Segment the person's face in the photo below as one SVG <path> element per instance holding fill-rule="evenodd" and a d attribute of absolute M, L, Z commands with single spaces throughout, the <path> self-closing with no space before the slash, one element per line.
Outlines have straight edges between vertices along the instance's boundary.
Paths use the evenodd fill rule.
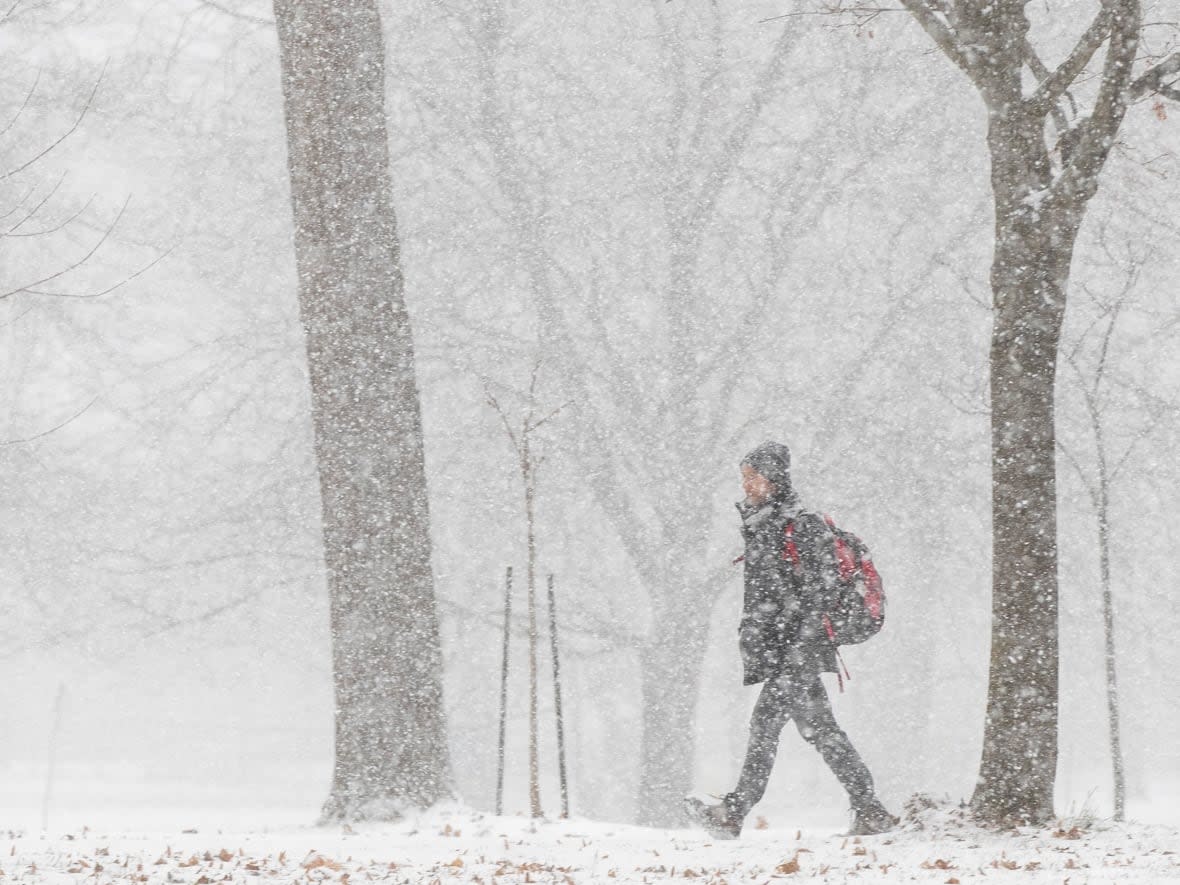
<path fill-rule="evenodd" d="M 749 465 L 743 464 L 741 468 L 741 474 L 742 488 L 749 503 L 756 506 L 768 502 L 777 489 L 775 485 Z"/>

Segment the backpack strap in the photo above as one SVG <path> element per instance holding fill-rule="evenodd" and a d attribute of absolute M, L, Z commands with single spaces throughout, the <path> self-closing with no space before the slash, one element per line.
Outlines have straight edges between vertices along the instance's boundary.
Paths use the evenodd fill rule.
<path fill-rule="evenodd" d="M 797 575 L 802 572 L 802 566 L 801 557 L 794 537 L 796 528 L 794 516 L 784 525 L 784 544 L 782 554 L 782 560 L 791 562 L 793 568 Z"/>
<path fill-rule="evenodd" d="M 782 555 L 783 560 L 792 562 L 798 572 L 801 567 L 801 558 L 795 538 L 798 523 L 803 517 L 810 516 L 820 519 L 819 514 L 813 514 L 800 509 L 789 517 L 784 527 L 784 545 Z"/>
<path fill-rule="evenodd" d="M 822 620 L 826 633 L 834 648 L 836 658 L 839 665 L 836 672 L 840 692 L 844 693 L 844 685 L 845 679 L 851 682 L 851 675 L 836 643 L 835 632 L 828 614 L 824 613 Z"/>

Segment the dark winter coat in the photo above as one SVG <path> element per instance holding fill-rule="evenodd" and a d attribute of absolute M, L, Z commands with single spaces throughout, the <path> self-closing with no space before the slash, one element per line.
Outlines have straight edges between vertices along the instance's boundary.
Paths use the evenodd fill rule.
<path fill-rule="evenodd" d="M 788 669 L 806 673 L 836 672 L 835 646 L 830 642 L 822 621 L 823 613 L 830 608 L 832 590 L 825 579 L 835 571 L 824 565 L 835 557 L 830 535 L 820 515 L 801 512 L 792 499 L 773 500 L 757 508 L 744 502 L 737 505 L 742 518 L 742 532 L 745 542 L 744 573 L 745 585 L 744 604 L 739 633 L 745 685 L 766 681 Z M 795 521 L 793 539 L 802 565 L 798 570 L 789 557 L 784 557 L 787 522 Z"/>

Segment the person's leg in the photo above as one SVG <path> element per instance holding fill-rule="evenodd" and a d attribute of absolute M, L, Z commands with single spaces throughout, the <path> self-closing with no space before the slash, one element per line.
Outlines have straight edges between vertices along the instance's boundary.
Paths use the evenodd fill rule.
<path fill-rule="evenodd" d="M 686 798 L 685 807 L 689 820 L 704 828 L 713 838 L 734 839 L 740 835 L 743 821 L 749 811 L 763 796 L 775 759 L 779 736 L 787 718 L 787 697 L 791 692 L 790 681 L 785 675 L 764 682 L 751 717 L 748 746 L 737 786 L 716 805 L 708 805 L 692 797 Z"/>
<path fill-rule="evenodd" d="M 799 692 L 798 682 L 791 674 L 785 673 L 765 682 L 751 716 L 748 745 L 738 783 L 734 790 L 724 798 L 730 818 L 740 822 L 763 796 L 776 758 L 780 734 L 788 718 L 793 696 Z"/>
<path fill-rule="evenodd" d="M 803 738 L 815 747 L 848 794 L 853 808 L 859 810 L 875 802 L 873 781 L 869 771 L 847 736 L 835 720 L 826 690 L 818 673 L 796 678 L 794 689 L 786 698 L 788 704 L 787 713 L 795 722 Z"/>
<path fill-rule="evenodd" d="M 689 816 L 717 838 L 736 838 L 740 833 L 744 818 L 764 794 L 777 753 L 779 737 L 787 719 L 793 719 L 805 740 L 814 745 L 847 792 L 856 815 L 852 833 L 862 835 L 886 832 L 898 822 L 876 799 L 870 773 L 846 735 L 835 721 L 827 694 L 819 675 L 787 672 L 764 684 L 751 718 L 748 747 L 737 786 L 717 805 L 708 806 L 698 800 L 690 800 Z"/>

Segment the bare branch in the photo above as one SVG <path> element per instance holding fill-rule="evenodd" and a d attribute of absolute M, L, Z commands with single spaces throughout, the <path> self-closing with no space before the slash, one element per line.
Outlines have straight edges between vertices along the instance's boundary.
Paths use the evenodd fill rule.
<path fill-rule="evenodd" d="M 1036 91 L 1026 101 L 1026 105 L 1039 114 L 1047 113 L 1066 92 L 1085 68 L 1099 48 L 1110 36 L 1112 15 L 1111 8 L 1105 4 L 1087 30 L 1081 37 L 1068 57 L 1046 78 L 1041 80 Z M 1028 51 L 1026 40 L 1026 56 Z"/>
<path fill-rule="evenodd" d="M 9 121 L 0 131 L 0 135 L 6 134 L 16 123 L 20 118 L 27 107 L 38 86 L 41 75 L 41 70 L 39 69 L 22 103 Z M 8 14 L 12 14 L 10 9 Z"/>
<path fill-rule="evenodd" d="M 1131 72 L 1137 50 L 1141 13 L 1139 3 L 1134 0 L 1121 0 L 1109 6 L 1111 17 L 1109 42 L 1104 63 L 1101 83 L 1092 114 L 1077 126 L 1080 138 L 1065 171 L 1052 185 L 1053 192 L 1065 199 L 1074 199 L 1071 195 L 1075 190 L 1092 193 L 1097 186 L 1096 177 L 1106 160 L 1126 111 Z"/>
<path fill-rule="evenodd" d="M 29 315 L 35 308 L 32 304 L 10 321 L 4 323 L 0 323 L 0 328 L 5 328 L 13 326 L 25 317 Z"/>
<path fill-rule="evenodd" d="M 274 20 L 265 17 L 257 16 L 235 10 L 230 8 L 215 0 L 197 0 L 199 5 L 215 10 L 223 14 L 239 20 L 253 24 L 265 26 L 274 26 Z"/>
<path fill-rule="evenodd" d="M 515 451 L 519 454 L 520 450 L 520 444 L 508 418 L 507 414 L 501 406 L 491 390 L 490 383 L 485 382 L 484 388 L 486 401 L 496 412 L 499 416 Z"/>
<path fill-rule="evenodd" d="M 23 196 L 19 200 L 15 201 L 9 209 L 0 215 L 0 220 L 6 219 L 20 211 L 25 204 L 35 192 L 37 188 L 36 184 L 30 186 Z"/>
<path fill-rule="evenodd" d="M 799 36 L 784 28 L 775 44 L 770 60 L 758 80 L 758 85 L 723 143 L 722 149 L 718 152 L 695 198 L 690 221 L 690 229 L 700 229 L 703 225 L 703 220 L 716 204 L 722 190 L 728 182 L 748 144 L 756 123 L 773 90 L 784 79 L 787 56 Z M 679 315 L 679 311 L 674 309 L 673 316 Z"/>
<path fill-rule="evenodd" d="M 16 11 L 24 0 L 15 0 L 12 4 L 0 17 L 0 23 L 6 22 L 13 17 Z"/>
<path fill-rule="evenodd" d="M 901 0 L 902 4 L 913 16 L 944 54 L 975 81 L 977 74 L 950 25 L 941 17 L 944 11 L 935 8 L 934 3 L 929 0 Z"/>
<path fill-rule="evenodd" d="M 1025 61 L 1039 83 L 1044 83 L 1051 75 L 1049 69 L 1043 64 L 1031 43 L 1026 37 L 1024 44 Z M 1059 102 L 1054 101 L 1051 106 L 1050 112 L 1059 133 L 1065 133 L 1069 128 L 1069 122 Z M 1073 115 L 1077 116 L 1077 106 L 1069 92 L 1065 91 L 1064 96 L 1069 99 Z"/>
<path fill-rule="evenodd" d="M 53 295 L 59 293 L 47 293 L 35 291 L 38 287 L 61 277 L 82 266 L 94 256 L 105 243 L 123 216 L 130 201 L 129 197 L 124 203 L 115 219 L 102 234 L 100 238 L 86 254 L 61 270 L 34 282 L 0 294 L 0 300 L 22 293 Z"/>
<path fill-rule="evenodd" d="M 544 417 L 528 425 L 528 431 L 531 432 L 539 428 L 550 420 L 554 418 L 574 402 L 569 400 L 556 408 Z"/>
<path fill-rule="evenodd" d="M 773 16 L 759 20 L 760 24 L 773 22 L 790 18 L 848 15 L 855 20 L 853 24 L 857 27 L 864 27 L 883 14 L 888 13 L 905 12 L 905 10 L 894 7 L 889 7 L 860 4 L 846 5 L 840 0 L 819 9 L 797 11 Z"/>
<path fill-rule="evenodd" d="M 53 427 L 28 437 L 17 439 L 0 441 L 0 446 L 7 446 L 28 443 L 45 437 L 63 428 L 77 419 L 87 412 L 100 397 L 96 396 L 81 409 L 71 416 Z"/>
<path fill-rule="evenodd" d="M 1164 78 L 1180 75 L 1180 52 L 1177 52 L 1153 67 L 1132 82 L 1128 90 L 1131 98 L 1139 98 L 1146 94 L 1155 92 L 1173 99 L 1177 99 L 1175 84 L 1163 84 Z"/>
<path fill-rule="evenodd" d="M 87 114 L 102 82 L 109 62 L 104 64 L 103 68 L 75 121 L 68 130 L 57 139 L 30 159 L 5 173 L 0 174 L 0 181 L 4 181 L 18 174 L 31 166 L 58 147 L 76 131 Z"/>
<path fill-rule="evenodd" d="M 11 226 L 7 231 L 0 233 L 0 239 L 7 238 L 19 238 L 38 237 L 62 231 L 83 215 L 93 203 L 96 197 L 92 195 L 76 212 L 54 225 L 34 231 L 18 232 L 21 227 L 33 219 L 46 204 L 53 195 L 53 190 L 18 222 Z M 56 184 L 54 190 L 58 189 Z"/>
<path fill-rule="evenodd" d="M 28 221 L 32 219 L 48 202 L 55 194 L 65 179 L 65 174 L 63 173 L 58 180 L 39 202 L 34 205 L 24 216 L 22 219 L 9 228 L 8 235 L 12 234 Z M 34 186 L 18 204 L 16 208 L 22 207 L 35 190 Z M 6 218 L 11 214 L 15 214 L 15 209 L 2 216 Z"/>
<path fill-rule="evenodd" d="M 222 615 L 255 601 L 258 593 L 253 592 L 229 600 L 219 605 L 213 606 L 198 614 L 187 617 L 181 617 L 169 612 L 157 611 L 148 606 L 121 595 L 117 595 L 112 598 L 124 605 L 145 615 L 158 623 L 145 631 L 140 638 L 147 639 L 172 631 L 209 622 Z"/>
<path fill-rule="evenodd" d="M 83 294 L 64 292 L 53 292 L 40 289 L 28 288 L 23 291 L 29 294 L 46 297 L 80 299 L 93 299 L 105 296 L 131 282 L 149 271 L 171 254 L 172 249 L 170 248 L 143 267 L 104 289 L 94 292 Z"/>

